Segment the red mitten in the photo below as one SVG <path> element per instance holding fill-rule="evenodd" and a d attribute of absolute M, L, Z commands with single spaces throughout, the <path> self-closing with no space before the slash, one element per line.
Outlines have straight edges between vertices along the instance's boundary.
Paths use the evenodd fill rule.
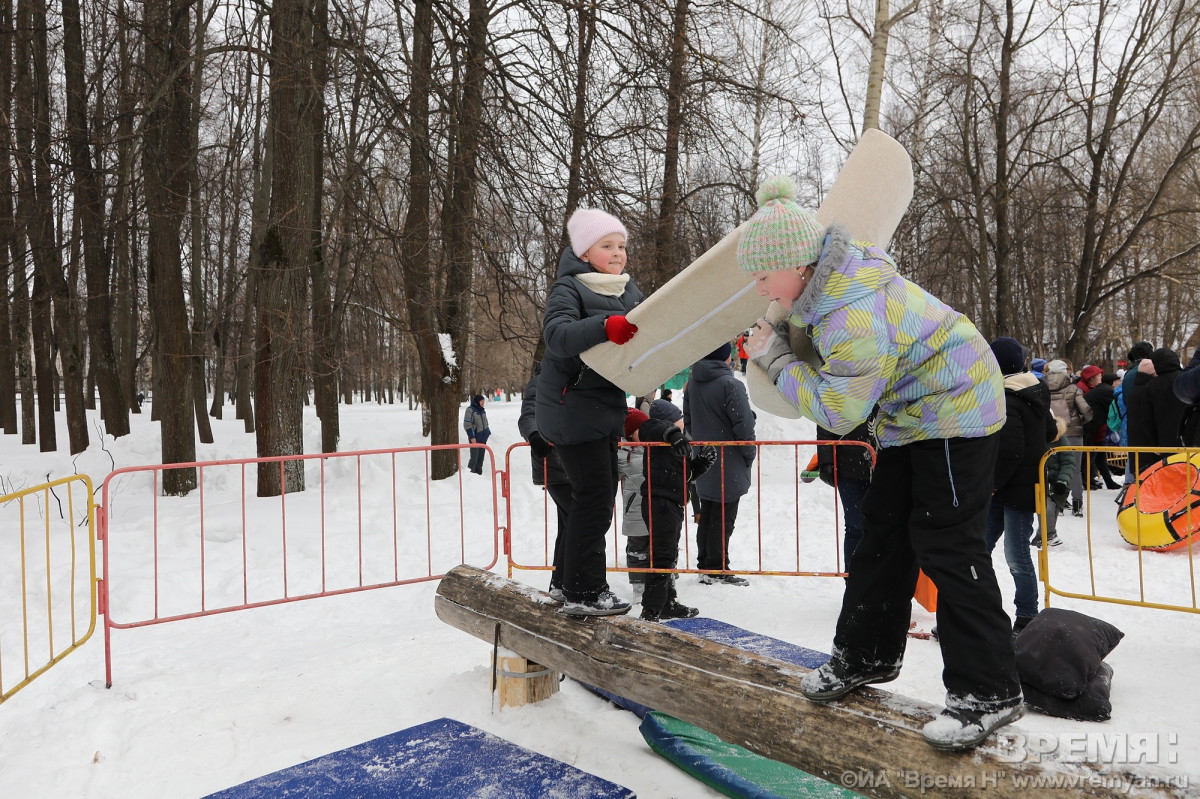
<path fill-rule="evenodd" d="M 616 315 L 607 317 L 605 321 L 605 328 L 606 336 L 609 341 L 619 345 L 623 344 L 629 341 L 638 330 L 637 326 L 630 323 L 624 315 Z"/>

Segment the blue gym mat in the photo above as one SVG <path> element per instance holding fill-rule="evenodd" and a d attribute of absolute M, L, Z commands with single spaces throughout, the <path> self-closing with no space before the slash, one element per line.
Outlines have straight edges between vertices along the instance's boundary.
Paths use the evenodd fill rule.
<path fill-rule="evenodd" d="M 404 799 L 476 799 L 493 796 L 508 799 L 635 799 L 635 794 L 628 789 L 449 718 L 442 718 L 319 757 L 210 795 L 207 799 L 278 799 L 282 797 L 304 797 L 308 799 L 377 799 L 400 797 Z"/>
<path fill-rule="evenodd" d="M 668 626 L 718 643 L 809 668 L 816 668 L 828 661 L 830 655 L 768 636 L 751 632 L 731 624 L 703 617 L 676 619 L 663 622 Z M 581 683 L 584 687 L 643 718 L 652 709 L 638 703 L 586 683 Z"/>

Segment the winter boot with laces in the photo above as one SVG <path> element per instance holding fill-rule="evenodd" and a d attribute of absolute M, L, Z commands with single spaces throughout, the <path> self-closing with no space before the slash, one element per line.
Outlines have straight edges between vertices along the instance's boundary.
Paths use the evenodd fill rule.
<path fill-rule="evenodd" d="M 922 730 L 923 737 L 932 746 L 943 751 L 961 751 L 971 749 L 977 746 L 996 730 L 1021 718 L 1024 714 L 1024 704 L 1019 702 L 1015 705 L 991 712 L 946 708 L 933 720 L 927 723 Z"/>
<path fill-rule="evenodd" d="M 625 601 L 609 590 L 603 590 L 594 599 L 580 600 L 564 599 L 562 610 L 564 614 L 577 617 L 619 615 L 626 613 L 631 609 L 630 603 Z"/>
<path fill-rule="evenodd" d="M 898 664 L 885 665 L 869 670 L 856 670 L 836 658 L 811 671 L 802 679 L 800 689 L 802 694 L 811 701 L 826 702 L 837 700 L 863 685 L 885 683 L 895 680 L 901 670 Z"/>

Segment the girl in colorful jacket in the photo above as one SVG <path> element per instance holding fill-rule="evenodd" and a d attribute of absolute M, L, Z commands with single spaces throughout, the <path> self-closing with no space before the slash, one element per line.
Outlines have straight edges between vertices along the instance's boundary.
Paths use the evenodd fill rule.
<path fill-rule="evenodd" d="M 906 643 L 912 597 L 920 568 L 932 579 L 939 591 L 937 617 L 948 706 L 922 731 L 930 745 L 947 750 L 967 750 L 1024 713 L 1012 647 L 1010 626 L 984 539 L 998 445 L 996 435 L 1006 418 L 1002 376 L 989 346 L 969 320 L 899 274 L 891 255 L 871 243 L 856 242 L 837 224 L 827 229 L 794 202 L 795 188 L 788 178 L 773 178 L 758 191 L 759 210 L 744 227 L 737 253 L 739 266 L 757 282 L 758 293 L 792 310 L 778 332 L 762 319 L 751 332 L 746 351 L 767 372 L 781 394 L 805 416 L 836 434 L 847 434 L 879 408 L 871 426 L 878 450 L 875 474 L 862 504 L 864 536 L 854 555 L 829 663 L 807 674 L 800 690 L 813 701 L 835 701 L 863 684 L 889 682 L 898 676 Z M 815 364 L 800 358 L 789 348 L 789 327 L 799 328 L 812 340 Z"/>

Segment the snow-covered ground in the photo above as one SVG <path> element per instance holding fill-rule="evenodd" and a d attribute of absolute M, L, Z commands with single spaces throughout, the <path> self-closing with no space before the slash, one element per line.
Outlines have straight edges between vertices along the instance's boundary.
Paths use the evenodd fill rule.
<path fill-rule="evenodd" d="M 489 645 L 438 621 L 433 611 L 433 581 L 113 632 L 114 686 L 104 688 L 103 640 L 99 634 L 0 707 L 0 793 L 1 797 L 197 797 L 317 756 L 446 715 L 629 787 L 643 797 L 714 797 L 718 795 L 652 753 L 637 731 L 639 721 L 566 680 L 558 696 L 535 706 L 498 711 L 490 695 Z M 338 588 L 363 570 L 367 582 L 441 571 L 462 559 L 485 566 L 492 553 L 490 485 L 469 473 L 430 490 L 437 517 L 426 519 L 424 456 L 345 461 L 308 462 L 308 497 L 288 497 L 288 543 L 261 544 L 248 558 L 248 588 L 240 578 L 241 538 L 222 525 L 240 514 L 239 496 L 253 496 L 253 470 L 244 489 L 234 467 L 205 474 L 205 532 L 201 538 L 195 499 L 147 501 L 154 489 L 146 474 L 129 474 L 113 481 L 113 519 L 114 604 L 125 619 L 142 619 L 155 612 L 146 521 L 157 517 L 160 535 L 159 563 L 166 574 L 204 543 L 208 608 L 254 596 L 255 580 L 274 589 L 283 576 L 253 571 L 286 546 L 291 594 L 321 589 L 318 534 L 361 540 L 348 550 L 327 549 L 326 588 Z M 1193 614 L 1058 598 L 1051 603 L 1109 620 L 1127 634 L 1108 660 L 1114 669 L 1112 721 L 1089 725 L 1030 713 L 1016 728 L 1034 740 L 1056 740 L 1085 759 L 1106 760 L 1097 746 L 1156 774 L 1182 774 L 1200 786 L 1200 711 L 1191 676 L 1200 661 L 1200 618 Z M 1111 492 L 1097 492 L 1089 520 L 1062 518 L 1059 531 L 1066 543 L 1050 552 L 1052 581 L 1067 590 L 1137 598 L 1139 577 L 1150 601 L 1190 604 L 1195 591 L 1188 553 L 1138 555 L 1116 535 Z M 753 577 L 748 588 L 699 585 L 693 575 L 679 581 L 681 598 L 712 618 L 827 652 L 841 599 L 839 578 Z M 832 493 L 819 483 L 794 488 L 793 456 L 806 461 L 811 450 L 765 456 L 760 485 L 743 503 L 730 553 L 735 566 L 775 565 L 800 538 L 827 536 L 833 524 Z M 0 473 L 5 491 L 76 473 L 88 473 L 99 487 L 111 469 L 155 463 L 160 457 L 156 425 L 143 413 L 127 438 L 97 442 L 77 458 L 21 446 L 16 435 L 0 438 Z M 421 446 L 419 413 L 370 404 L 341 407 L 342 451 Z M 6 688 L 22 677 L 12 597 L 16 539 L 11 506 L 0 511 L 0 593 L 0 683 Z M 518 452 L 512 471 L 514 558 L 523 563 L 542 557 L 540 534 L 527 534 L 542 519 L 543 496 L 529 484 L 527 458 Z M 937 704 L 943 699 L 937 643 L 912 639 L 895 692 Z M 200 460 L 253 457 L 254 441 L 237 420 L 213 423 L 217 443 L 198 447 Z M 488 404 L 493 448 L 503 469 L 505 449 L 515 441 L 519 402 Z M 188 576 L 160 585 L 158 614 L 188 611 L 200 579 Z M 759 439 L 810 439 L 812 425 L 759 416 Z M 830 542 L 804 561 L 804 569 L 833 569 L 836 547 Z M 1013 590 L 1000 547 L 994 557 L 1009 612 Z M 319 424 L 307 408 L 305 438 L 308 452 L 319 449 Z M 542 588 L 546 573 L 517 570 L 514 578 Z M 428 529 L 435 542 L 429 552 L 414 551 L 408 533 L 422 542 Z M 259 503 L 250 502 L 249 532 L 259 530 Z M 934 619 L 916 605 L 913 618 L 925 629 Z M 615 589 L 629 595 L 624 574 L 611 577 Z M 45 512 L 35 499 L 26 522 Z M 459 526 L 458 496 L 468 522 Z M 325 503 L 313 489 L 325 481 Z"/>

